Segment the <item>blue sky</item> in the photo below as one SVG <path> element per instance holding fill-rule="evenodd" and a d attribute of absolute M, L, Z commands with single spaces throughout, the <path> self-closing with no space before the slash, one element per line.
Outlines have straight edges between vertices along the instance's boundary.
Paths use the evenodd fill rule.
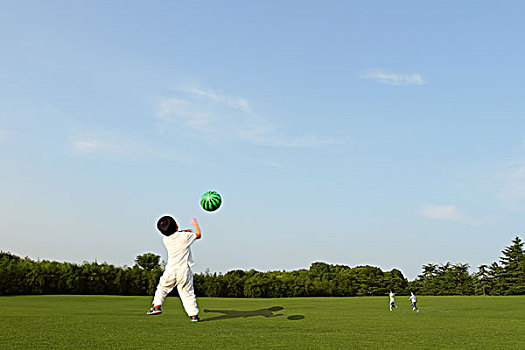
<path fill-rule="evenodd" d="M 525 206 L 525 101 L 523 97 L 525 6 L 522 2 L 448 2 L 238 1 L 152 2 L 130 1 L 51 2 L 6 1 L 0 14 L 0 173 L 0 249 L 33 258 L 79 262 L 85 260 L 132 266 L 135 256 L 148 251 L 166 256 L 154 223 L 162 215 L 171 214 L 186 228 L 192 216 L 199 218 L 204 238 L 192 247 L 198 270 L 225 272 L 234 268 L 266 270 L 307 268 L 314 260 L 353 266 L 371 264 L 386 270 L 397 268 L 412 280 L 426 263 L 470 263 L 473 267 L 498 260 L 501 251 L 517 234 L 522 236 Z M 223 207 L 213 214 L 201 211 L 198 198 L 210 188 L 222 193 Z"/>

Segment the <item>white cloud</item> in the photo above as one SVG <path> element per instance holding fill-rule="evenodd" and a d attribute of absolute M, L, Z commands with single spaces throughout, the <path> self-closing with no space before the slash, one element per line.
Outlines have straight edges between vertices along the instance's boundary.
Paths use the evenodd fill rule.
<path fill-rule="evenodd" d="M 378 68 L 373 68 L 375 69 L 370 69 L 362 73 L 361 78 L 385 85 L 399 86 L 418 85 L 422 85 L 427 84 L 421 73 L 408 73 L 394 72 Z"/>
<path fill-rule="evenodd" d="M 510 210 L 515 211 L 522 210 L 525 206 L 525 165 L 514 167 L 508 171 L 503 177 L 503 184 L 501 189 L 497 196 L 497 198 L 503 202 Z"/>
<path fill-rule="evenodd" d="M 454 205 L 439 205 L 425 204 L 419 212 L 419 214 L 427 218 L 448 221 L 464 223 L 474 225 L 480 224 L 475 220 L 471 219 L 456 206 Z"/>
<path fill-rule="evenodd" d="M 176 121 L 190 128 L 204 131 L 207 130 L 208 125 L 213 122 L 214 117 L 211 113 L 195 108 L 195 104 L 189 101 L 182 100 L 178 98 L 169 98 L 161 101 L 158 107 L 158 116 L 166 122 Z"/>
<path fill-rule="evenodd" d="M 332 140 L 320 139 L 314 136 L 306 137 L 301 137 L 290 139 L 274 138 L 264 133 L 256 134 L 258 133 L 254 133 L 246 138 L 251 140 L 256 143 L 264 145 L 272 146 L 276 146 L 286 148 L 309 148 L 321 147 L 325 145 L 334 145 L 339 143 Z"/>
<path fill-rule="evenodd" d="M 437 219 L 453 221 L 460 221 L 463 217 L 463 215 L 456 206 L 452 205 L 440 205 L 442 206 L 436 205 L 426 204 L 420 212 L 420 214 L 426 217 L 433 219 Z"/>
<path fill-rule="evenodd" d="M 520 181 L 524 181 L 525 179 L 525 166 L 522 166 L 511 170 L 509 174 L 509 177 L 512 179 Z"/>
<path fill-rule="evenodd" d="M 266 161 L 268 162 L 263 162 L 266 164 L 272 167 L 281 169 L 285 167 L 281 164 L 277 162 L 271 161 Z"/>
<path fill-rule="evenodd" d="M 76 134 L 70 137 L 70 143 L 75 151 L 81 154 L 91 155 L 100 154 L 117 155 L 121 156 L 126 155 L 135 155 L 147 153 L 149 152 L 149 147 L 135 141 L 123 139 L 122 137 L 105 132 L 84 132 L 82 133 Z"/>
<path fill-rule="evenodd" d="M 246 112 L 250 112 L 249 102 L 244 98 L 236 96 L 230 96 L 218 93 L 214 91 L 210 90 L 205 90 L 193 87 L 194 88 L 190 88 L 180 89 L 194 95 L 201 96 L 219 103 L 225 105 L 230 108 Z"/>
<path fill-rule="evenodd" d="M 308 136 L 290 137 L 281 131 L 283 128 L 264 117 L 256 113 L 248 99 L 239 96 L 229 95 L 211 90 L 194 87 L 182 87 L 184 88 L 173 89 L 176 96 L 162 99 L 157 106 L 157 115 L 160 120 L 177 126 L 177 130 L 184 132 L 188 130 L 200 133 L 205 133 L 217 140 L 235 139 L 247 141 L 251 143 L 269 146 L 302 148 L 307 147 L 319 147 L 324 145 L 337 143 L 332 140 L 322 139 L 316 136 Z"/>
<path fill-rule="evenodd" d="M 525 197 L 525 182 L 512 182 L 504 185 L 504 186 L 498 195 L 498 199 L 504 202 L 508 209 L 514 211 L 518 211 L 523 209 L 525 204 L 524 205 Z"/>

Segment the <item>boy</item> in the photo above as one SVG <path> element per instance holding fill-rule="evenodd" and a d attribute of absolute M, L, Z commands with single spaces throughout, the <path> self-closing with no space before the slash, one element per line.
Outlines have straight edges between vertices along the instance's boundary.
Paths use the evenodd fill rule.
<path fill-rule="evenodd" d="M 411 292 L 411 297 L 410 295 L 409 299 L 412 303 L 413 312 L 414 311 L 419 312 L 419 310 L 416 305 L 417 301 L 417 299 L 413 292 Z"/>
<path fill-rule="evenodd" d="M 201 239 L 201 231 L 196 219 L 192 218 L 192 224 L 195 228 L 195 234 L 189 229 L 178 231 L 178 226 L 174 219 L 170 216 L 163 216 L 157 223 L 157 227 L 164 236 L 163 241 L 168 253 L 168 261 L 164 272 L 159 281 L 153 301 L 153 305 L 146 315 L 156 315 L 162 313 L 161 306 L 165 298 L 173 289 L 176 286 L 185 310 L 192 322 L 199 322 L 197 303 L 193 286 L 193 275 L 190 267 L 195 266 L 191 254 L 190 245 L 197 239 Z"/>
<path fill-rule="evenodd" d="M 395 294 L 391 289 L 390 291 L 390 295 L 389 293 L 390 301 L 390 310 L 391 312 L 393 308 L 396 308 L 397 310 L 397 306 L 395 306 Z"/>

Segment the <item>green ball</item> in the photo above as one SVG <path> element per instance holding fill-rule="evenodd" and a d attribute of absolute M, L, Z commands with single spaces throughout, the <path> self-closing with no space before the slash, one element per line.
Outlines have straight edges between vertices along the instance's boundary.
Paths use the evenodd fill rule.
<path fill-rule="evenodd" d="M 201 207 L 205 210 L 211 212 L 217 210 L 220 206 L 222 202 L 222 198 L 221 197 L 217 192 L 213 191 L 207 191 L 201 198 Z"/>

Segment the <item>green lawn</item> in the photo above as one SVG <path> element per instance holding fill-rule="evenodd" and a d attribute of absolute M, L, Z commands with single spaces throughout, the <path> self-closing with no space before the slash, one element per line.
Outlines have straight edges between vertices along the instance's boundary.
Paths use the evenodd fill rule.
<path fill-rule="evenodd" d="M 419 297 L 418 302 L 421 312 L 413 312 L 407 297 L 399 295 L 396 299 L 399 309 L 389 312 L 388 297 L 256 299 L 199 298 L 198 303 L 201 310 L 201 323 L 193 324 L 185 314 L 178 298 L 168 298 L 163 307 L 164 314 L 156 316 L 145 316 L 152 297 L 86 296 L 17 296 L 13 297 L 0 297 L 0 349 L 168 349 L 396 349 L 525 349 L 525 297 Z M 203 312 L 204 309 L 224 312 Z"/>

